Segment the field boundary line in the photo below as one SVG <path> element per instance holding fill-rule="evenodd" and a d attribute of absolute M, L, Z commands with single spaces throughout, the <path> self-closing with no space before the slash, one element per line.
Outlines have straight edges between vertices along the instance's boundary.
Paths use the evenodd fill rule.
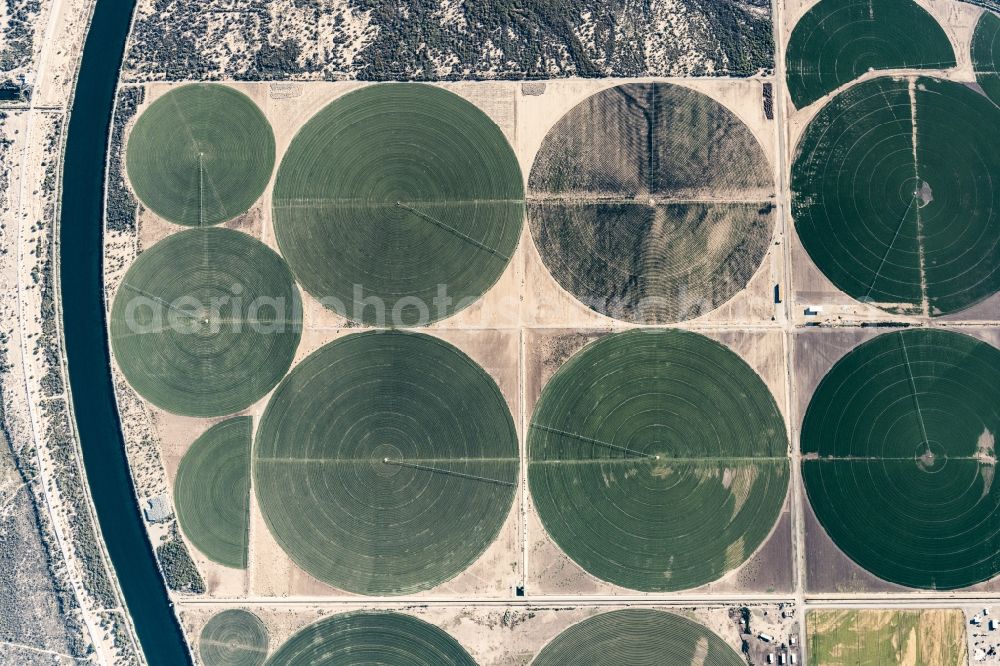
<path fill-rule="evenodd" d="M 526 364 L 525 360 L 526 352 L 525 328 L 523 322 L 523 303 L 518 303 L 518 405 L 520 430 L 518 434 L 518 477 L 520 482 L 519 495 L 518 535 L 521 591 L 521 597 L 530 596 L 528 581 L 530 568 L 528 516 L 529 502 L 528 493 L 529 483 L 527 459 L 528 460 L 527 434 Z M 525 252 L 519 254 L 522 284 L 520 288 L 524 289 Z"/>
<path fill-rule="evenodd" d="M 253 466 L 253 416 L 247 415 L 246 420 L 246 462 L 244 466 L 246 477 L 245 487 L 247 496 L 243 499 L 242 516 L 246 522 L 241 535 L 243 539 L 242 552 L 245 567 L 244 571 L 250 568 L 250 552 L 253 544 L 251 540 L 252 506 L 251 508 L 253 490 L 252 486 Z"/>
<path fill-rule="evenodd" d="M 272 207 L 278 209 L 342 207 L 389 208 L 405 205 L 415 204 L 422 207 L 437 208 L 446 208 L 452 206 L 481 205 L 553 204 L 566 203 L 597 204 L 634 204 L 649 205 L 650 197 L 658 204 L 679 204 L 762 205 L 774 202 L 772 198 L 758 196 L 736 197 L 719 197 L 705 196 L 673 197 L 654 194 L 644 197 L 633 197 L 617 195 L 583 194 L 570 193 L 566 194 L 540 193 L 542 194 L 527 194 L 524 198 L 486 199 L 467 199 L 420 201 L 373 201 L 365 199 L 312 197 L 292 197 L 283 201 L 276 201 Z"/>

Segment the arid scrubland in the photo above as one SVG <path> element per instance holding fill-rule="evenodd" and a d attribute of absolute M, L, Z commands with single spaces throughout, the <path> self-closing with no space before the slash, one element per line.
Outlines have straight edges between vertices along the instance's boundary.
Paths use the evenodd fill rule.
<path fill-rule="evenodd" d="M 212 79 L 263 80 L 411 79 L 436 80 L 627 76 L 751 75 L 774 68 L 770 3 L 765 0 L 655 0 L 651 2 L 590 0 L 486 3 L 439 0 L 431 2 L 376 0 L 215 0 L 195 3 L 188 0 L 141 0 L 124 69 L 125 81 Z"/>
<path fill-rule="evenodd" d="M 0 663 L 77 663 L 81 660 L 126 664 L 138 663 L 134 644 L 92 510 L 79 452 L 65 373 L 58 294 L 58 225 L 63 144 L 72 85 L 93 2 L 67 3 L 56 0 L 8 0 L 0 14 L 0 89 L 8 91 L 0 102 L 0 397 L 0 423 L 0 574 L 5 582 L 0 597 Z"/>

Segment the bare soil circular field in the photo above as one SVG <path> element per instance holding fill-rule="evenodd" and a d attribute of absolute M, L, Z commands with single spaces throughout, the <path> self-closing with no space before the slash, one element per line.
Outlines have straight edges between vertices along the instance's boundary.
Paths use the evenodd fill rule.
<path fill-rule="evenodd" d="M 654 324 L 689 319 L 713 310 L 744 288 L 760 265 L 769 244 L 774 224 L 773 185 L 770 165 L 754 135 L 733 113 L 707 96 L 674 84 L 624 84 L 595 94 L 572 109 L 548 133 L 536 157 L 529 179 L 529 221 L 533 239 L 548 269 L 563 288 L 593 310 L 625 321 Z"/>

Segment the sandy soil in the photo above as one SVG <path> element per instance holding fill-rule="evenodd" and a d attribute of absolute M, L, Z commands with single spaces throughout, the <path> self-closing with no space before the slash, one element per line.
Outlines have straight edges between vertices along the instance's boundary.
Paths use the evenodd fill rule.
<path fill-rule="evenodd" d="M 761 145 L 769 159 L 774 163 L 776 150 L 772 123 L 764 117 L 761 81 L 757 79 L 727 80 L 709 79 L 652 79 L 648 78 L 622 79 L 564 79 L 545 82 L 545 93 L 538 95 L 517 95 L 516 109 L 518 121 L 515 148 L 527 183 L 533 160 L 549 129 L 571 108 L 594 93 L 622 83 L 637 83 L 655 81 L 677 84 L 703 93 L 724 105 L 749 127 Z"/>
<path fill-rule="evenodd" d="M 33 107 L 61 112 L 72 91 L 84 37 L 94 5 L 94 0 L 83 0 L 77 3 L 66 0 L 41 0 L 25 12 L 16 12 L 18 5 L 14 4 L 9 6 L 0 22 L 6 26 L 12 22 L 30 22 L 24 30 L 32 32 L 32 53 L 27 65 L 11 69 L 10 63 L 5 64 L 5 78 L 16 80 L 21 76 L 33 89 Z"/>
<path fill-rule="evenodd" d="M 740 356 L 761 378 L 771 391 L 780 411 L 785 412 L 786 398 L 786 356 L 784 348 L 784 333 L 776 330 L 713 330 L 701 332 L 725 345 Z M 787 424 L 789 415 L 785 414 Z"/>
<path fill-rule="evenodd" d="M 534 328 L 526 330 L 527 347 L 530 351 L 526 360 L 525 376 L 526 392 L 526 412 L 530 414 L 544 386 L 561 364 L 590 342 L 612 331 L 604 329 L 567 328 L 562 329 Z M 771 391 L 779 408 L 784 414 L 786 367 L 782 331 L 762 329 L 749 330 L 684 327 L 720 342 L 739 355 L 762 379 Z"/>
<path fill-rule="evenodd" d="M 327 595 L 352 595 L 318 581 L 295 565 L 270 534 L 252 493 L 251 510 L 250 595 L 285 597 Z M 520 526 L 518 506 L 515 501 L 498 537 L 474 564 L 451 580 L 438 586 L 431 591 L 434 595 L 493 597 L 512 596 L 522 577 L 519 558 Z M 467 354 L 488 372 L 501 389 L 520 432 L 520 365 L 518 360 L 519 334 L 516 330 L 427 329 L 424 331 L 449 342 Z M 333 339 L 355 332 L 351 327 L 334 330 L 313 328 L 308 322 L 297 354 L 296 362 Z M 248 411 L 254 415 L 256 427 L 267 401 L 267 396 Z M 221 589 L 213 590 L 209 593 L 221 597 L 234 596 Z"/>
<path fill-rule="evenodd" d="M 518 249 L 506 271 L 483 299 L 437 327 L 513 328 L 524 324 L 535 326 L 627 326 L 589 310 L 564 290 L 544 268 L 525 223 Z M 513 82 L 473 82 L 443 83 L 438 85 L 468 99 L 491 117 L 509 138 L 521 165 L 526 185 L 533 158 L 552 125 L 571 107 L 593 93 L 626 81 L 622 79 L 566 79 L 546 82 L 544 94 L 524 94 L 524 84 Z M 226 82 L 251 97 L 266 115 L 275 131 L 278 162 L 299 129 L 319 110 L 337 98 L 366 84 L 345 81 L 298 83 L 294 84 Z M 693 88 L 728 106 L 753 132 L 777 171 L 774 125 L 764 117 L 760 80 L 669 79 L 665 81 Z M 746 291 L 701 319 L 714 322 L 769 321 L 774 314 L 773 286 L 782 276 L 774 253 L 769 253 Z M 257 204 L 247 214 L 224 226 L 245 230 L 277 250 L 270 212 L 270 186 Z M 140 216 L 140 247 L 146 247 L 180 228 L 158 218 L 146 210 Z M 181 84 L 170 83 L 148 83 L 145 100 L 135 117 L 166 91 Z M 343 324 L 335 318 L 328 324 L 336 328 Z M 322 309 L 307 307 L 307 312 Z"/>
<path fill-rule="evenodd" d="M 94 0 L 85 0 L 77 2 L 66 0 L 53 0 L 47 3 L 48 11 L 42 22 L 51 22 L 51 27 L 47 43 L 42 46 L 46 53 L 46 67 L 40 73 L 36 83 L 36 96 L 34 100 L 36 106 L 51 107 L 62 107 L 71 96 L 75 82 L 80 54 L 94 5 Z"/>
<path fill-rule="evenodd" d="M 939 0 L 914 0 L 932 15 L 946 32 L 955 53 L 957 64 L 954 75 L 954 80 L 974 82 L 975 78 L 971 60 L 971 42 L 975 26 L 984 9 L 965 2 L 943 2 Z"/>

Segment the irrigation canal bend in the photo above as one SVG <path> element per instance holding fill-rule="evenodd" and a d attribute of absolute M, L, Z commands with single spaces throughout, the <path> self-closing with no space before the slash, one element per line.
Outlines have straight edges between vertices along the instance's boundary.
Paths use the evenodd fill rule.
<path fill-rule="evenodd" d="M 118 79 L 135 0 L 97 0 L 85 45 L 72 106 L 65 150 L 60 226 L 60 282 L 65 343 L 70 385 L 86 475 L 104 539 L 146 660 L 150 666 L 191 664 L 191 657 L 169 599 L 142 522 L 128 466 L 112 383 L 105 320 L 102 261 L 105 158 Z"/>

